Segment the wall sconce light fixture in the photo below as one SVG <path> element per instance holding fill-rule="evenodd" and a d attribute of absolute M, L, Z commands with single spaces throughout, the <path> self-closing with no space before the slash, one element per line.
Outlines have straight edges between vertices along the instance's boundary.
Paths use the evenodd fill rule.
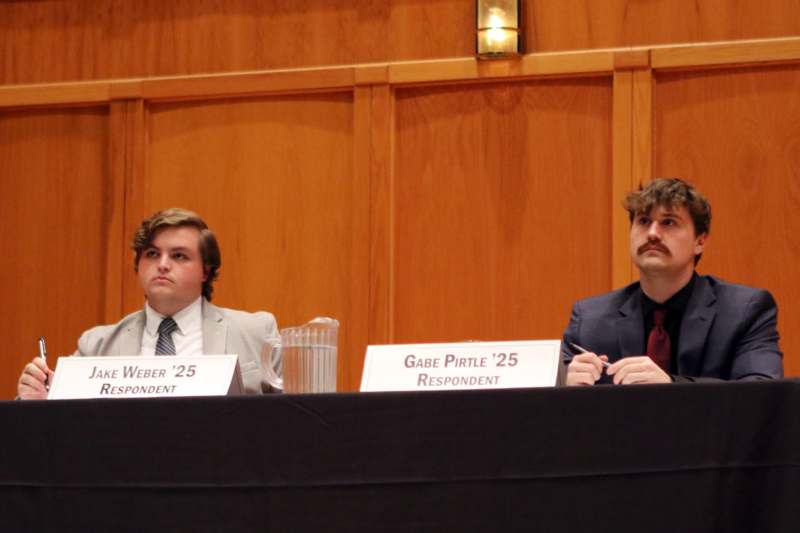
<path fill-rule="evenodd" d="M 502 58 L 521 54 L 520 39 L 520 26 L 519 22 L 520 0 L 477 0 L 477 54 L 480 59 L 487 59 Z"/>

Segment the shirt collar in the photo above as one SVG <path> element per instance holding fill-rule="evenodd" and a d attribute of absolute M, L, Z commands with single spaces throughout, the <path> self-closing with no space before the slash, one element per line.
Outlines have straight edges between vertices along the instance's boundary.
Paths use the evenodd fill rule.
<path fill-rule="evenodd" d="M 671 312 L 675 312 L 682 313 L 685 309 L 691 296 L 697 275 L 695 272 L 685 286 L 662 304 L 660 304 L 652 300 L 641 290 L 642 297 L 643 313 L 645 317 L 656 308 L 663 308 Z"/>
<path fill-rule="evenodd" d="M 202 323 L 202 295 L 193 302 L 176 313 L 172 317 L 178 326 L 177 333 L 184 335 L 196 328 L 200 328 Z M 145 328 L 148 334 L 152 336 L 156 336 L 161 322 L 166 316 L 156 311 L 146 301 L 145 306 L 146 323 Z"/>

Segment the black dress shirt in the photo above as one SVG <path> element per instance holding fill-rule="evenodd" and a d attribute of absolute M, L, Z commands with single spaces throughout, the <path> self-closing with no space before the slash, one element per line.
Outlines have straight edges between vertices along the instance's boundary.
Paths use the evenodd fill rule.
<path fill-rule="evenodd" d="M 670 360 L 670 374 L 677 374 L 677 356 L 678 352 L 680 327 L 683 316 L 693 290 L 697 274 L 695 272 L 687 284 L 665 302 L 660 304 L 652 300 L 641 290 L 642 301 L 644 346 L 646 347 L 648 338 L 653 326 L 653 312 L 657 309 L 666 309 L 664 327 L 670 338 L 671 355 Z"/>

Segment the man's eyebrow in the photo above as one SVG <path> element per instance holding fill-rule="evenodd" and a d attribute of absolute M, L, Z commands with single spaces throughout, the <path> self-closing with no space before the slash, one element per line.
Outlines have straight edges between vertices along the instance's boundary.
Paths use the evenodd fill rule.
<path fill-rule="evenodd" d="M 177 246 L 175 247 L 167 248 L 167 251 L 170 252 L 180 251 L 181 252 L 189 252 L 192 250 L 188 247 L 182 246 Z M 145 250 L 152 250 L 163 251 L 159 247 L 153 244 L 149 245 Z"/>

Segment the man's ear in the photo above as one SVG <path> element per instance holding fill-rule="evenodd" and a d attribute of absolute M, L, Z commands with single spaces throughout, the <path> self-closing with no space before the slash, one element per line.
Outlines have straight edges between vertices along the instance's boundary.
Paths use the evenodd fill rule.
<path fill-rule="evenodd" d="M 203 281 L 204 284 L 208 279 L 210 268 L 205 266 L 204 265 L 203 270 L 204 272 L 202 281 Z"/>
<path fill-rule="evenodd" d="M 708 234 L 704 233 L 696 237 L 695 248 L 695 256 L 703 253 L 705 245 L 708 239 Z"/>

